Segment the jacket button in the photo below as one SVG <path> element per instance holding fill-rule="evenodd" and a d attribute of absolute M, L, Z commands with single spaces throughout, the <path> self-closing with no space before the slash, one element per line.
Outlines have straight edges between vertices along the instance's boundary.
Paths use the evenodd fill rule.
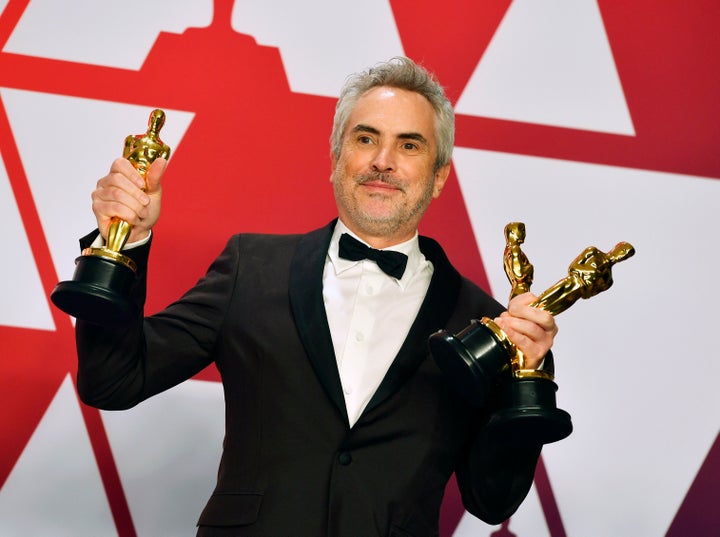
<path fill-rule="evenodd" d="M 342 465 L 346 466 L 350 464 L 352 461 L 352 457 L 350 452 L 346 451 L 341 451 L 338 455 L 338 462 Z"/>

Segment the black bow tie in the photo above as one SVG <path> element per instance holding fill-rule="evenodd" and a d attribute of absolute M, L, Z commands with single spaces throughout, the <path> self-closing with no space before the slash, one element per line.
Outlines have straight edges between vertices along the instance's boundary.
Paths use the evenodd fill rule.
<path fill-rule="evenodd" d="M 341 258 L 347 259 L 353 261 L 358 261 L 364 259 L 369 259 L 375 262 L 382 271 L 391 276 L 397 279 L 401 279 L 406 267 L 408 257 L 404 253 L 388 250 L 378 250 L 370 247 L 357 240 L 353 237 L 345 233 L 341 235 L 339 242 L 339 254 Z"/>

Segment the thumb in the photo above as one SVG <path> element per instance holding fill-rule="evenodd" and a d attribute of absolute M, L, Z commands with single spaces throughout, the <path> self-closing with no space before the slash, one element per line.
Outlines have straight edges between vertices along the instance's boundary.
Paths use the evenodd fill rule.
<path fill-rule="evenodd" d="M 530 304 L 538 298 L 530 292 L 525 292 L 511 299 L 508 305 L 508 310 L 511 314 L 517 311 L 517 306 L 525 306 Z"/>
<path fill-rule="evenodd" d="M 158 193 L 161 188 L 161 180 L 167 166 L 168 162 L 165 158 L 158 157 L 151 165 L 148 169 L 146 180 L 147 187 L 146 192 L 148 195 Z"/>

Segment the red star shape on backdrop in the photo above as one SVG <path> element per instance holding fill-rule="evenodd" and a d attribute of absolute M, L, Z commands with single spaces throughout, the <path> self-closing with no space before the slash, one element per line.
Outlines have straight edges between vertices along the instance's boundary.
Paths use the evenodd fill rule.
<path fill-rule="evenodd" d="M 36 58 L 6 53 L 0 54 L 0 82 L 2 86 L 104 100 L 193 111 L 197 115 L 173 157 L 166 179 L 163 218 L 158 226 L 149 281 L 148 311 L 158 310 L 195 282 L 230 234 L 238 231 L 291 232 L 313 229 L 335 216 L 329 181 L 327 140 L 335 99 L 290 92 L 277 48 L 258 46 L 253 38 L 234 32 L 229 24 L 232 2 L 216 0 L 214 23 L 206 29 L 191 29 L 181 35 L 161 34 L 141 70 L 133 71 Z M 697 15 L 718 8 L 709 0 L 684 9 L 643 0 L 628 6 L 601 0 L 600 7 L 638 136 L 630 137 L 459 115 L 457 119 L 457 146 L 720 178 L 720 158 L 713 145 L 720 136 L 720 76 L 720 56 L 715 54 L 688 56 L 686 50 L 718 50 L 718 35 L 713 26 L 715 19 Z M 54 332 L 0 326 L 0 339 L 13 356 L 24 356 L 26 360 L 7 363 L 0 383 L 0 419 L 12 433 L 0 449 L 0 485 L 4 483 L 65 376 L 75 371 L 73 332 L 68 317 L 53 309 Z M 507 0 L 487 2 L 482 11 L 471 9 L 473 2 L 457 0 L 444 3 L 440 13 L 435 2 L 418 3 L 396 0 L 391 3 L 405 52 L 437 73 L 456 102 L 511 2 Z M 457 268 L 484 287 L 489 287 L 457 181 L 454 177 L 423 223 L 423 232 L 440 239 Z M 58 279 L 6 114 L 0 102 L 0 148 L 43 285 L 48 296 Z M 119 534 L 136 534 L 99 412 L 82 405 L 84 417 Z M 700 501 L 716 489 L 709 476 L 718 473 L 720 446 L 716 441 L 668 535 L 680 535 L 708 515 Z M 535 481 L 551 535 L 565 534 L 542 461 Z M 11 0 L 0 18 L 0 43 L 5 43 L 29 1 Z M 463 511 L 451 485 L 442 520 L 442 535 L 451 535 Z M 198 377 L 210 381 L 220 380 L 212 367 Z M 270 144 L 280 158 L 262 159 Z M 183 251 L 182 245 L 193 244 L 192 253 Z M 220 51 L 208 57 L 206 50 Z"/>

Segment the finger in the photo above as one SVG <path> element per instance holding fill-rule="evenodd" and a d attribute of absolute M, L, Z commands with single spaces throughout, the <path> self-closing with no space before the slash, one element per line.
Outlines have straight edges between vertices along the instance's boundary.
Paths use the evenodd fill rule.
<path fill-rule="evenodd" d="M 536 296 L 530 292 L 526 292 L 512 298 L 509 302 L 508 309 L 514 305 L 517 306 L 526 306 L 537 300 Z"/>
<path fill-rule="evenodd" d="M 126 206 L 136 211 L 140 211 L 142 208 L 147 206 L 150 201 L 149 196 L 132 183 L 124 176 L 113 174 L 98 182 L 98 186 L 91 196 L 94 203 Z"/>
<path fill-rule="evenodd" d="M 528 320 L 539 325 L 545 330 L 557 333 L 557 327 L 555 321 L 554 316 L 543 310 L 530 305 L 538 298 L 528 292 L 511 300 L 508 309 L 508 313 L 514 317 Z"/>
<path fill-rule="evenodd" d="M 122 158 L 118 158 L 113 161 L 111 166 L 109 175 L 119 174 L 125 177 L 138 188 L 142 190 L 146 189 L 146 181 L 129 160 Z"/>
<path fill-rule="evenodd" d="M 148 196 L 144 191 L 145 187 L 145 182 L 142 177 L 128 161 L 124 159 L 119 159 L 114 162 L 109 174 L 98 181 L 95 193 L 96 193 L 98 198 L 107 201 L 122 201 L 126 199 L 126 195 L 133 197 L 142 205 L 147 205 L 150 200 Z"/>
<path fill-rule="evenodd" d="M 160 157 L 155 160 L 148 169 L 147 178 L 147 193 L 152 195 L 160 192 L 161 188 L 161 180 L 167 167 L 168 161 L 165 159 Z"/>
<path fill-rule="evenodd" d="M 117 217 L 125 221 L 134 226 L 139 224 L 143 219 L 147 218 L 147 208 L 143 206 L 131 207 L 125 204 L 101 201 L 93 202 L 93 211 L 96 216 L 99 225 L 101 229 L 105 227 L 110 219 Z"/>
<path fill-rule="evenodd" d="M 511 316 L 507 314 L 504 314 L 495 321 L 512 340 L 513 337 L 531 341 L 543 341 L 552 336 L 552 332 L 545 329 L 536 323 L 525 319 Z M 518 342 L 514 340 L 512 341 L 517 344 Z"/>
<path fill-rule="evenodd" d="M 534 322 L 524 319 L 512 316 L 505 312 L 495 320 L 496 324 L 503 330 L 511 341 L 531 360 L 540 360 L 545 356 L 552 346 L 557 329 L 554 325 L 548 330 Z"/>
<path fill-rule="evenodd" d="M 93 211 L 100 220 L 117 216 L 130 223 L 146 217 L 150 198 L 129 179 L 123 175 L 115 173 L 100 180 L 96 189 L 91 195 Z"/>

